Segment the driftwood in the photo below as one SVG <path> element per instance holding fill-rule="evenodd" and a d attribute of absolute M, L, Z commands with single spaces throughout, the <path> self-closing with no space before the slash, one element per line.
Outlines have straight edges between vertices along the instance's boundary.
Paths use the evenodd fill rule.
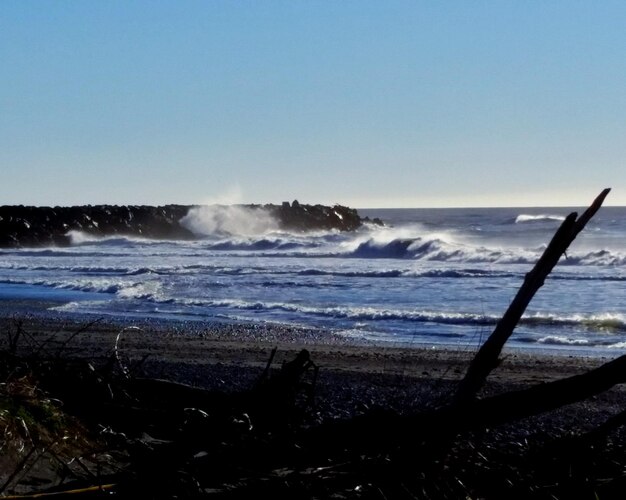
<path fill-rule="evenodd" d="M 390 412 L 371 414 L 315 429 L 306 438 L 310 446 L 324 448 L 385 449 L 392 449 L 399 445 L 403 445 L 430 442 L 441 446 L 450 438 L 461 432 L 483 429 L 507 423 L 553 410 L 597 395 L 621 383 L 626 383 L 626 354 L 582 374 L 487 398 L 468 401 L 462 405 L 451 404 L 432 411 L 403 416 Z M 596 430 L 603 434 L 626 422 L 626 411 L 611 418 Z"/>
<path fill-rule="evenodd" d="M 438 421 L 442 418 L 451 417 L 457 421 L 456 426 L 457 430 L 492 426 L 539 414 L 565 406 L 569 404 L 584 400 L 601 393 L 620 383 L 626 383 L 626 354 L 585 373 L 547 383 L 541 384 L 517 391 L 512 391 L 496 396 L 469 402 L 463 406 L 461 412 L 455 405 L 433 413 L 433 418 Z M 624 423 L 623 413 L 608 420 L 607 424 L 613 427 L 619 422 Z"/>
<path fill-rule="evenodd" d="M 460 384 L 455 397 L 455 403 L 460 404 L 474 398 L 484 383 L 490 372 L 498 366 L 501 350 L 513 331 L 534 295 L 543 285 L 546 278 L 570 245 L 587 223 L 600 208 L 610 189 L 604 189 L 586 211 L 577 219 L 577 213 L 573 212 L 565 219 L 541 257 L 533 268 L 526 276 L 524 282 L 502 318 L 498 323 L 490 336 L 480 349 L 471 363 L 465 376 Z"/>

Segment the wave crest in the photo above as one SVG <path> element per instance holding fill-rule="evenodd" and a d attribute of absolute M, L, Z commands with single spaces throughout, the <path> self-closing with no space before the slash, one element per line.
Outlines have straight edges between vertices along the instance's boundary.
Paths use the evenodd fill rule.
<path fill-rule="evenodd" d="M 478 247 L 448 242 L 438 238 L 418 238 L 409 239 L 403 238 L 381 243 L 373 238 L 359 244 L 356 249 L 344 254 L 345 257 L 395 259 L 410 259 L 445 262 L 472 263 L 505 263 L 524 264 L 534 262 L 538 256 L 537 252 L 524 250 L 508 250 L 483 247 Z"/>
<path fill-rule="evenodd" d="M 525 214 L 521 214 L 516 217 L 515 222 L 517 224 L 521 223 L 525 223 L 553 221 L 564 221 L 566 216 L 559 215 L 543 214 L 537 215 Z"/>

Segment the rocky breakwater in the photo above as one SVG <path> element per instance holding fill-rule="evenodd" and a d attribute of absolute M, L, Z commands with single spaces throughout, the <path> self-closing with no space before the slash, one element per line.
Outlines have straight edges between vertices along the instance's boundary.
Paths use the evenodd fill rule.
<path fill-rule="evenodd" d="M 291 203 L 285 202 L 281 206 L 271 205 L 266 205 L 262 207 L 269 211 L 279 223 L 280 228 L 291 231 L 330 230 L 336 229 L 343 231 L 352 231 L 357 229 L 362 225 L 364 221 L 358 214 L 357 210 L 339 205 L 332 206 L 314 205 L 303 205 L 296 200 Z"/>
<path fill-rule="evenodd" d="M 70 232 L 77 231 L 95 237 L 127 236 L 154 239 L 164 239 L 189 240 L 199 237 L 180 222 L 193 207 L 185 205 L 147 206 L 116 206 L 110 205 L 59 207 L 37 207 L 21 206 L 0 206 L 0 247 L 8 248 L 52 246 L 66 246 L 71 244 Z M 351 231 L 360 227 L 366 219 L 361 219 L 356 210 L 341 206 L 306 205 L 295 202 L 280 205 L 248 205 L 244 206 L 266 212 L 276 219 L 279 228 L 292 231 L 340 230 Z"/>

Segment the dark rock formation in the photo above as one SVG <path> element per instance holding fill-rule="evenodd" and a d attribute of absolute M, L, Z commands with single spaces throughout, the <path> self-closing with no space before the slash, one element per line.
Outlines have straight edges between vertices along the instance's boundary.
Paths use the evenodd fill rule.
<path fill-rule="evenodd" d="M 336 205 L 332 207 L 320 205 L 302 205 L 295 199 L 291 204 L 284 202 L 281 206 L 271 205 L 265 205 L 265 208 L 279 221 L 281 228 L 293 231 L 330 230 L 336 229 L 344 231 L 352 231 L 358 229 L 362 224 L 362 220 L 355 209 L 348 208 L 340 205 Z"/>
<path fill-rule="evenodd" d="M 196 235 L 180 224 L 180 220 L 187 214 L 191 206 L 180 205 L 150 206 L 113 206 L 109 205 L 62 207 L 37 207 L 21 206 L 0 206 L 0 248 L 48 246 L 66 246 L 70 244 L 68 232 L 79 231 L 95 236 L 130 236 L 154 239 L 197 239 Z M 338 205 L 331 207 L 319 205 L 302 205 L 296 201 L 292 204 L 254 206 L 263 209 L 275 217 L 282 229 L 297 231 L 332 230 L 351 231 L 360 227 L 363 223 L 356 210 Z"/>
<path fill-rule="evenodd" d="M 0 206 L 0 247 L 24 247 L 57 245 L 64 246 L 70 243 L 67 233 L 73 230 L 96 236 L 108 236 L 121 235 L 168 239 L 189 239 L 193 237 L 191 232 L 179 225 L 178 220 L 187 213 L 189 207 L 178 205 L 170 205 L 161 207 L 141 206 L 103 206 L 47 207 L 17 206 Z"/>

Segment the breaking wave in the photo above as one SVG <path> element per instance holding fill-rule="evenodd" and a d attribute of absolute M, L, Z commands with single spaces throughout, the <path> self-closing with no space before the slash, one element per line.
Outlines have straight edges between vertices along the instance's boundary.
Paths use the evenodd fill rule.
<path fill-rule="evenodd" d="M 75 246 L 68 248 L 50 248 L 38 250 L 20 249 L 0 252 L 0 255 L 28 257 L 62 257 L 83 258 L 112 256 L 119 257 L 134 257 L 139 249 L 144 257 L 173 256 L 177 258 L 210 258 L 220 256 L 278 258 L 328 258 L 410 260 L 459 264 L 534 264 L 545 248 L 545 244 L 527 248 L 516 245 L 478 245 L 440 233 L 427 233 L 416 236 L 414 227 L 412 231 L 366 231 L 354 234 L 321 233 L 307 235 L 271 232 L 260 235 L 215 235 L 196 241 L 158 241 L 124 237 L 108 238 L 94 238 L 82 233 L 72 235 Z M 562 257 L 559 265 L 574 266 L 626 266 L 626 250 L 606 247 L 589 251 L 571 251 Z"/>
<path fill-rule="evenodd" d="M 248 301 L 232 299 L 201 301 L 189 299 L 184 302 L 188 305 L 215 307 L 225 307 L 235 309 L 259 311 L 264 310 L 279 310 L 289 312 L 294 312 L 334 318 L 339 318 L 355 320 L 396 320 L 439 323 L 448 324 L 495 324 L 497 317 L 479 314 L 405 310 L 383 309 L 371 307 L 346 307 L 342 306 L 332 307 L 318 307 L 292 303 Z"/>
<path fill-rule="evenodd" d="M 621 333 L 626 332 L 626 317 L 621 314 L 615 314 L 603 313 L 587 315 L 581 314 L 566 315 L 562 316 L 554 315 L 536 314 L 523 317 L 519 324 L 534 326 L 562 326 L 573 327 L 581 330 L 594 331 L 600 333 Z"/>
<path fill-rule="evenodd" d="M 133 298 L 169 302 L 173 300 L 164 296 L 161 292 L 161 284 L 157 281 L 153 280 L 143 281 L 122 281 L 118 279 L 113 279 L 100 278 L 96 279 L 80 279 L 59 281 L 42 279 L 36 280 L 25 280 L 13 279 L 0 281 L 0 283 L 40 286 L 65 291 L 84 292 L 102 294 L 112 294 L 122 298 L 130 299 Z"/>
<path fill-rule="evenodd" d="M 522 264 L 534 262 L 539 254 L 534 251 L 519 249 L 501 249 L 482 247 L 473 247 L 468 245 L 449 243 L 439 239 L 417 238 L 413 239 L 399 239 L 388 242 L 381 242 L 374 239 L 370 239 L 359 244 L 355 250 L 344 254 L 345 257 L 390 259 L 407 259 L 463 263 L 507 263 Z"/>
<path fill-rule="evenodd" d="M 370 239 L 359 244 L 356 249 L 345 253 L 344 257 L 380 259 L 408 259 L 460 263 L 526 264 L 531 264 L 535 263 L 543 251 L 542 247 L 534 249 L 514 248 L 494 248 L 474 246 L 458 243 L 451 243 L 439 239 L 419 238 L 412 239 L 398 239 L 387 242 L 381 242 L 374 239 Z M 577 253 L 569 253 L 561 259 L 561 265 L 583 265 L 622 266 L 626 265 L 626 253 L 603 249 L 602 250 Z"/>
<path fill-rule="evenodd" d="M 126 236 L 122 235 L 112 236 L 96 236 L 82 231 L 72 230 L 65 235 L 70 239 L 70 244 L 73 246 L 84 246 L 95 245 L 105 247 L 130 247 L 136 245 L 141 245 L 146 246 L 151 245 L 156 246 L 162 243 L 162 241 L 152 239 Z"/>
<path fill-rule="evenodd" d="M 191 231 L 196 235 L 202 237 L 225 234 L 236 235 L 261 235 L 278 229 L 278 222 L 269 212 L 261 207 L 253 207 L 238 205 L 208 205 L 191 208 L 186 216 L 180 220 L 180 224 Z"/>
<path fill-rule="evenodd" d="M 398 278 L 402 277 L 411 278 L 483 278 L 487 277 L 498 278 L 519 276 L 518 273 L 478 269 L 459 269 L 455 270 L 437 269 L 420 271 L 395 269 L 376 271 L 338 271 L 318 269 L 307 269 L 297 272 L 302 276 L 331 276 L 357 278 Z"/>
<path fill-rule="evenodd" d="M 287 239 L 275 238 L 265 238 L 257 240 L 228 240 L 210 244 L 206 247 L 211 250 L 230 251 L 254 251 L 277 250 L 281 251 L 301 249 L 316 248 L 320 246 L 320 243 L 313 241 L 296 241 Z"/>
<path fill-rule="evenodd" d="M 543 337 L 537 340 L 537 343 L 543 344 L 556 345 L 584 346 L 590 345 L 590 341 L 587 339 L 582 339 L 572 338 L 561 336 L 551 335 L 553 336 L 549 336 Z"/>
<path fill-rule="evenodd" d="M 182 301 L 188 305 L 211 307 L 224 307 L 236 309 L 259 311 L 266 310 L 277 310 L 337 318 L 368 321 L 389 320 L 457 325 L 494 326 L 500 319 L 500 315 L 441 311 L 391 309 L 371 307 L 349 307 L 345 306 L 327 307 L 311 306 L 295 303 L 249 301 L 234 299 L 212 300 L 204 300 L 186 299 Z M 562 316 L 546 314 L 536 314 L 529 316 L 524 316 L 518 324 L 530 327 L 565 326 L 577 329 L 609 334 L 626 332 L 626 317 L 619 314 L 578 315 Z"/>

